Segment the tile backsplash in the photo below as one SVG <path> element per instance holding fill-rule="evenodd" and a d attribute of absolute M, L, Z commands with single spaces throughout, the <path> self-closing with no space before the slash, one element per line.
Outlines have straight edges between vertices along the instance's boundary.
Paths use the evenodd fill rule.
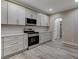
<path fill-rule="evenodd" d="M 30 29 L 29 28 L 35 29 L 34 30 L 39 32 L 48 31 L 48 27 L 35 26 L 28 26 L 24 27 L 26 26 L 14 25 L 1 25 L 1 35 L 10 34 L 11 34 L 23 33 L 24 28 Z"/>

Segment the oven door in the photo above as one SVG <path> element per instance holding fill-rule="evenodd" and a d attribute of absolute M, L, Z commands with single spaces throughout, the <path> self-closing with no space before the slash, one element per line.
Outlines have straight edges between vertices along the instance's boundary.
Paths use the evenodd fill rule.
<path fill-rule="evenodd" d="M 28 40 L 28 46 L 31 46 L 39 43 L 39 36 L 31 36 L 33 37 L 29 37 Z"/>

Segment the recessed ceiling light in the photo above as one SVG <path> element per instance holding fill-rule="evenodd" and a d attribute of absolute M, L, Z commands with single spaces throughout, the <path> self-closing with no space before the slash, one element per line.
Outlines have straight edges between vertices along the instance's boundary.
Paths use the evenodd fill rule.
<path fill-rule="evenodd" d="M 78 0 L 75 0 L 75 2 L 78 2 Z"/>
<path fill-rule="evenodd" d="M 49 11 L 53 11 L 53 9 L 51 8 L 49 8 Z"/>

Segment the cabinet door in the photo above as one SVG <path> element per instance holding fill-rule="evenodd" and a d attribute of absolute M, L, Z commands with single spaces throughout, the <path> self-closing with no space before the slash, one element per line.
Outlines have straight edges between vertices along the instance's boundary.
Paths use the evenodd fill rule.
<path fill-rule="evenodd" d="M 1 24 L 7 24 L 7 1 L 3 0 L 1 0 Z"/>
<path fill-rule="evenodd" d="M 31 18 L 31 11 L 29 9 L 25 9 L 25 17 L 27 18 Z"/>
<path fill-rule="evenodd" d="M 18 45 L 16 44 L 11 46 L 10 46 L 6 48 L 4 48 L 4 56 L 6 56 L 14 53 L 18 51 Z"/>
<path fill-rule="evenodd" d="M 17 35 L 18 43 L 18 51 L 25 49 L 24 48 L 24 35 Z"/>
<path fill-rule="evenodd" d="M 45 15 L 41 14 L 41 26 L 44 26 L 45 25 L 44 16 Z"/>
<path fill-rule="evenodd" d="M 18 6 L 18 24 L 21 25 L 25 25 L 25 8 L 20 6 Z"/>
<path fill-rule="evenodd" d="M 10 36 L 8 37 L 4 37 L 4 56 L 5 56 L 9 55 L 18 51 L 18 41 L 16 37 L 17 36 Z"/>
<path fill-rule="evenodd" d="M 41 26 L 48 26 L 48 16 L 41 14 Z"/>
<path fill-rule="evenodd" d="M 32 19 L 37 19 L 37 13 L 33 11 L 31 11 L 31 15 Z"/>
<path fill-rule="evenodd" d="M 41 26 L 41 17 L 40 13 L 37 13 L 37 26 Z"/>
<path fill-rule="evenodd" d="M 8 3 L 8 24 L 17 24 L 17 5 L 13 3 L 9 2 Z"/>
<path fill-rule="evenodd" d="M 24 37 L 24 49 L 28 48 L 28 34 L 25 34 Z"/>
<path fill-rule="evenodd" d="M 50 23 L 49 24 L 50 21 L 49 16 L 46 16 L 46 23 L 48 27 Z"/>
<path fill-rule="evenodd" d="M 43 32 L 39 34 L 40 38 L 40 43 L 43 43 L 47 41 L 51 40 L 50 33 L 48 33 L 44 32 L 43 34 Z"/>
<path fill-rule="evenodd" d="M 42 26 L 48 26 L 49 20 L 47 15 L 42 16 L 44 17 L 43 21 L 44 19 L 44 25 Z"/>
<path fill-rule="evenodd" d="M 1 37 L 1 57 L 5 56 L 4 55 L 4 37 Z"/>
<path fill-rule="evenodd" d="M 14 36 L 4 37 L 4 44 L 3 51 L 4 49 L 3 53 L 4 51 L 4 56 L 6 56 L 17 52 L 24 49 L 24 36 L 22 35 L 18 35 Z"/>

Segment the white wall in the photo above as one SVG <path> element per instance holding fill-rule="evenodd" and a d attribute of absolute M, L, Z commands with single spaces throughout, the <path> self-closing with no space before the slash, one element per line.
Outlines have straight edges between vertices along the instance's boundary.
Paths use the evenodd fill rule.
<path fill-rule="evenodd" d="M 78 31 L 77 32 L 78 28 L 77 29 L 78 22 L 77 24 L 78 20 L 78 18 L 77 20 L 78 16 L 77 12 L 78 14 L 78 9 L 72 9 L 74 10 L 67 11 L 57 14 L 52 15 L 50 18 L 50 32 L 51 30 L 53 35 L 54 22 L 56 19 L 57 18 L 63 18 L 63 23 L 62 21 L 63 25 L 62 23 L 63 27 L 62 25 L 63 31 L 62 29 L 63 35 L 63 40 L 66 41 L 77 43 L 78 39 L 77 37 Z M 53 36 L 52 37 L 53 39 Z"/>
<path fill-rule="evenodd" d="M 77 28 L 78 24 L 78 9 L 77 9 L 67 12 L 66 11 L 63 15 L 64 18 L 63 23 L 63 38 L 65 41 L 74 42 L 72 43 L 77 43 L 78 41 L 78 26 Z"/>
<path fill-rule="evenodd" d="M 23 33 L 23 31 L 25 27 L 25 26 L 21 26 L 11 25 L 1 25 L 1 35 L 10 34 L 11 34 Z M 27 26 L 26 25 L 27 30 L 29 28 L 35 29 L 34 30 L 39 32 L 42 31 L 48 31 L 48 28 L 46 27 L 41 27 L 35 26 L 37 27 L 33 26 Z"/>

